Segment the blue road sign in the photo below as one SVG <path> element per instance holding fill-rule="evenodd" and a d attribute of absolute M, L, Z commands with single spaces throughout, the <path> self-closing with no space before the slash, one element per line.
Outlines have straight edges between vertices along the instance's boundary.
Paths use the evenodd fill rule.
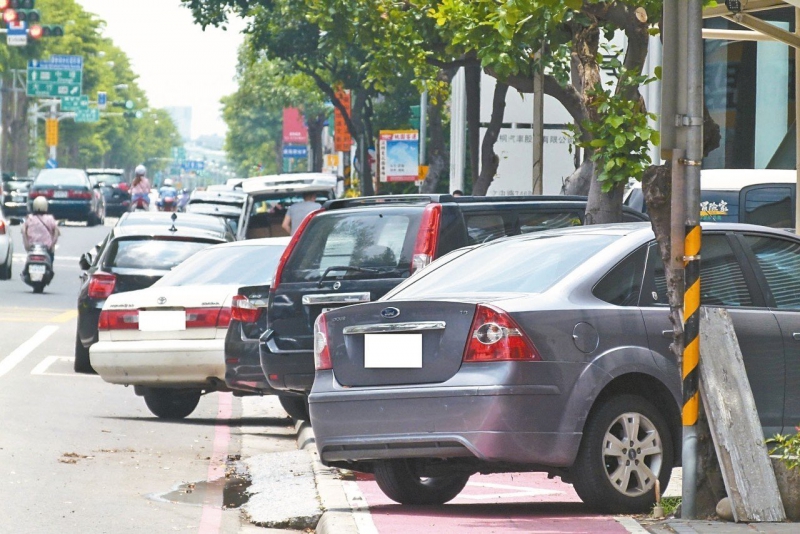
<path fill-rule="evenodd" d="M 83 56 L 65 55 L 51 55 L 49 59 L 45 61 L 33 59 L 28 61 L 28 68 L 33 69 L 68 70 L 83 70 Z"/>
<path fill-rule="evenodd" d="M 183 170 L 188 171 L 203 171 L 205 166 L 205 162 L 201 160 L 187 160 L 181 163 Z"/>
<path fill-rule="evenodd" d="M 58 164 L 56 159 L 49 158 L 46 162 L 46 168 L 51 169 L 53 169 L 58 168 Z"/>
<path fill-rule="evenodd" d="M 283 157 L 288 158 L 308 158 L 308 150 L 307 146 L 303 145 L 288 145 L 283 147 Z"/>
<path fill-rule="evenodd" d="M 107 106 L 107 93 L 102 91 L 97 93 L 97 100 L 98 106 L 103 107 Z"/>

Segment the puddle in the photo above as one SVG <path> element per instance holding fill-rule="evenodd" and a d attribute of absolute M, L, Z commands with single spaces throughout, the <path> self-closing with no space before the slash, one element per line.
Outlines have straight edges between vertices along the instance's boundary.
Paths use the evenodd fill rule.
<path fill-rule="evenodd" d="M 204 481 L 193 483 L 186 483 L 180 484 L 167 493 L 147 495 L 152 499 L 157 501 L 201 506 L 207 504 L 218 505 L 220 492 L 222 496 L 222 507 L 225 509 L 238 508 L 247 502 L 249 498 L 247 491 L 252 482 L 246 477 L 237 475 L 233 475 L 208 482 Z"/>

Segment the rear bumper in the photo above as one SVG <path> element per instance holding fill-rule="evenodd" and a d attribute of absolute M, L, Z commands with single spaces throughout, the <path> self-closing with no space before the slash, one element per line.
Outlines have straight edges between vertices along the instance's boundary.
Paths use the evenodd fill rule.
<path fill-rule="evenodd" d="M 194 386 L 198 387 L 215 386 L 224 380 L 225 369 L 224 360 L 224 339 L 211 339 L 209 340 L 158 340 L 136 341 L 101 341 L 93 345 L 90 350 L 91 365 L 104 380 L 111 383 L 129 385 L 158 386 Z"/>
<path fill-rule="evenodd" d="M 232 321 L 228 331 L 225 343 L 225 382 L 228 387 L 236 391 L 263 395 L 276 393 L 268 382 L 261 367 L 258 344 L 258 340 L 250 340 L 243 338 L 240 323 Z"/>
<path fill-rule="evenodd" d="M 266 343 L 262 342 L 259 347 L 261 369 L 269 384 L 274 390 L 307 393 L 311 391 L 314 380 L 314 365 L 313 352 L 300 351 L 292 353 L 276 353 L 271 351 Z"/>
<path fill-rule="evenodd" d="M 48 212 L 57 219 L 72 219 L 87 220 L 92 211 L 91 201 L 85 201 L 77 200 L 75 201 L 50 199 L 48 205 Z"/>
<path fill-rule="evenodd" d="M 559 468 L 570 466 L 576 457 L 582 434 L 559 430 L 560 411 L 552 412 L 562 403 L 558 387 L 545 385 L 481 386 L 391 387 L 333 391 L 327 387 L 333 380 L 331 371 L 318 373 L 314 389 L 309 398 L 311 422 L 314 429 L 317 446 L 323 463 L 340 462 L 368 462 L 381 459 L 404 458 L 471 458 L 485 462 L 502 462 Z"/>

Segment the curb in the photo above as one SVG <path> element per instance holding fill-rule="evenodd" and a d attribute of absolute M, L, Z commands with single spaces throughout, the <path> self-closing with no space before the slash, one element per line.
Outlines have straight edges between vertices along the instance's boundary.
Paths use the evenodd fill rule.
<path fill-rule="evenodd" d="M 337 469 L 327 467 L 320 463 L 313 430 L 308 422 L 297 419 L 295 426 L 297 437 L 297 448 L 308 452 L 312 459 L 312 468 L 323 513 L 315 529 L 316 534 L 359 534 L 359 530 L 354 517 Z"/>

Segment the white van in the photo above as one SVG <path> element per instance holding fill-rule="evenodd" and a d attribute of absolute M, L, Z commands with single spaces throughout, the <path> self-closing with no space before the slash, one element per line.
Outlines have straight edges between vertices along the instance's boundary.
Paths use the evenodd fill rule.
<path fill-rule="evenodd" d="M 795 228 L 795 203 L 797 174 L 795 170 L 754 169 L 712 169 L 701 171 L 701 221 L 739 222 L 781 228 Z M 636 183 L 626 194 L 624 204 L 640 211 L 647 212 L 640 183 Z"/>
<path fill-rule="evenodd" d="M 237 240 L 270 237 L 279 237 L 288 235 L 281 226 L 288 207 L 295 203 L 302 202 L 304 194 L 311 192 L 316 193 L 316 201 L 322 204 L 326 201 L 336 198 L 337 176 L 323 173 L 299 173 L 293 174 L 270 175 L 246 179 L 241 182 L 241 190 L 248 195 L 241 217 L 237 233 Z"/>

